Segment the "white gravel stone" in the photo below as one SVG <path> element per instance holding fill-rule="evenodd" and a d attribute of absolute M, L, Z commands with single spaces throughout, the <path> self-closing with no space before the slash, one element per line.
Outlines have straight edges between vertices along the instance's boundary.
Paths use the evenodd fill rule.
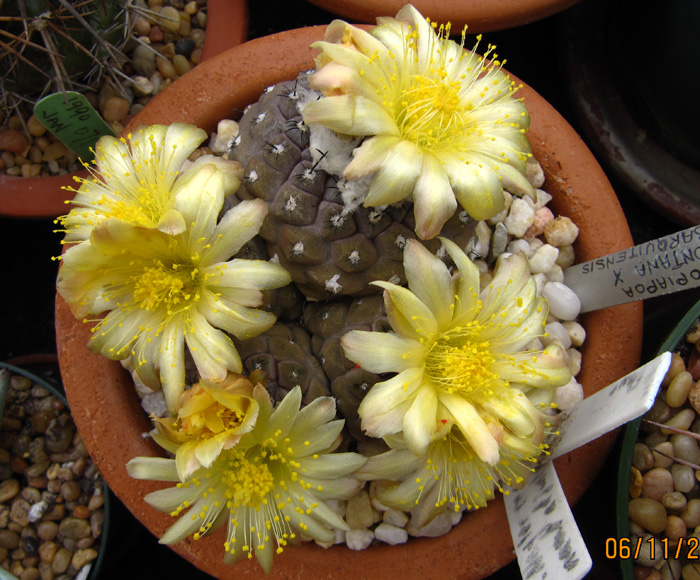
<path fill-rule="evenodd" d="M 577 238 L 579 231 L 578 227 L 567 217 L 559 216 L 546 225 L 544 233 L 548 243 L 557 246 L 571 245 Z"/>
<path fill-rule="evenodd" d="M 239 134 L 239 125 L 236 121 L 225 119 L 219 122 L 217 126 L 217 132 L 212 137 L 210 141 L 210 149 L 215 153 L 224 153 L 228 152 L 232 145 L 234 140 Z"/>
<path fill-rule="evenodd" d="M 503 210 L 491 218 L 487 220 L 487 223 L 492 226 L 494 226 L 498 223 L 504 221 L 507 216 L 511 206 L 513 198 L 512 194 L 504 190 L 504 195 L 505 205 Z"/>
<path fill-rule="evenodd" d="M 492 255 L 496 257 L 502 254 L 507 248 L 509 238 L 507 230 L 504 224 L 499 222 L 495 226 L 492 241 Z"/>
<path fill-rule="evenodd" d="M 561 345 L 565 349 L 571 348 L 571 338 L 566 330 L 560 322 L 552 322 L 545 325 L 545 335 L 541 339 L 544 345 L 546 346 L 554 342 L 556 342 Z"/>
<path fill-rule="evenodd" d="M 581 346 L 584 342 L 586 337 L 586 332 L 582 325 L 577 322 L 573 321 L 564 321 L 562 324 L 568 333 L 571 339 L 572 346 L 577 347 Z"/>
<path fill-rule="evenodd" d="M 541 239 L 537 238 L 532 238 L 534 239 L 528 240 L 528 242 L 530 247 L 529 256 L 530 257 L 535 254 L 535 252 L 541 248 L 544 244 L 544 243 Z"/>
<path fill-rule="evenodd" d="M 540 164 L 532 157 L 528 159 L 526 170 L 526 178 L 532 187 L 536 188 L 541 188 L 544 183 L 545 179 L 545 175 L 543 170 Z"/>
<path fill-rule="evenodd" d="M 549 282 L 543 287 L 542 296 L 548 300 L 551 313 L 562 321 L 573 320 L 577 317 L 581 309 L 581 302 L 575 292 L 565 285 L 559 282 Z"/>
<path fill-rule="evenodd" d="M 372 542 L 374 538 L 374 533 L 368 529 L 352 529 L 345 532 L 345 541 L 348 548 L 357 551 L 366 549 Z"/>
<path fill-rule="evenodd" d="M 555 264 L 559 252 L 557 248 L 548 244 L 543 244 L 533 255 L 530 259 L 530 269 L 533 274 L 540 273 L 544 273 L 551 269 Z"/>
<path fill-rule="evenodd" d="M 561 267 L 555 263 L 553 266 L 544 272 L 549 282 L 553 282 L 564 283 L 564 273 Z"/>
<path fill-rule="evenodd" d="M 400 510 L 395 509 L 391 508 L 383 514 L 383 519 L 384 523 L 401 528 L 405 527 L 409 519 L 408 514 Z"/>
<path fill-rule="evenodd" d="M 580 372 L 581 368 L 582 358 L 581 352 L 573 347 L 568 349 L 567 354 L 568 354 L 567 363 L 569 369 L 574 377 L 578 376 Z"/>
<path fill-rule="evenodd" d="M 522 237 L 532 224 L 535 216 L 535 212 L 533 208 L 521 198 L 514 198 L 508 215 L 505 220 L 504 223 L 509 233 L 516 237 Z"/>
<path fill-rule="evenodd" d="M 556 264 L 563 268 L 567 268 L 575 263 L 575 253 L 572 245 L 568 245 L 566 246 L 558 246 L 559 251 L 559 255 L 557 259 Z"/>
<path fill-rule="evenodd" d="M 406 527 L 408 534 L 415 537 L 438 537 L 443 535 L 450 531 L 453 526 L 451 516 L 450 510 L 447 511 L 437 516 L 427 524 L 421 527 L 417 527 L 414 523 L 414 517 L 411 517 Z"/>
<path fill-rule="evenodd" d="M 552 198 L 552 195 L 541 189 L 537 189 L 536 191 L 535 210 L 539 209 L 547 205 Z"/>
<path fill-rule="evenodd" d="M 475 229 L 475 232 L 477 237 L 477 241 L 472 250 L 479 256 L 483 258 L 487 257 L 490 248 L 491 230 L 485 221 L 479 221 Z"/>
<path fill-rule="evenodd" d="M 326 500 L 325 502 L 328 507 L 335 513 L 342 518 L 346 517 L 345 516 L 346 510 L 346 501 L 338 500 Z"/>
<path fill-rule="evenodd" d="M 374 531 L 375 538 L 387 544 L 394 545 L 405 543 L 408 538 L 408 534 L 405 529 L 386 523 L 380 523 Z"/>
<path fill-rule="evenodd" d="M 539 274 L 535 274 L 533 277 L 537 285 L 537 295 L 542 297 L 542 291 L 545 285 L 548 281 L 546 276 L 543 272 Z"/>
<path fill-rule="evenodd" d="M 508 244 L 506 248 L 509 253 L 517 255 L 522 253 L 529 258 L 532 254 L 530 249 L 530 245 L 527 240 L 519 239 L 514 239 Z"/>
<path fill-rule="evenodd" d="M 356 529 L 367 528 L 373 524 L 375 515 L 370 503 L 368 492 L 363 489 L 347 501 L 346 514 L 346 522 L 351 529 Z"/>
<path fill-rule="evenodd" d="M 576 404 L 582 401 L 584 397 L 583 388 L 581 384 L 577 382 L 575 378 L 572 378 L 567 384 L 554 390 L 553 397 L 553 402 L 560 410 L 565 411 L 571 409 Z"/>
<path fill-rule="evenodd" d="M 147 78 L 143 76 L 136 76 L 132 78 L 134 92 L 137 95 L 143 96 L 152 94 L 154 90 L 154 84 Z"/>

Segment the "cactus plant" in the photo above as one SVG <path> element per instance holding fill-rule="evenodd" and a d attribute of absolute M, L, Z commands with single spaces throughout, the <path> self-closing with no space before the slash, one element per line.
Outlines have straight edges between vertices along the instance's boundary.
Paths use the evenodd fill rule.
<path fill-rule="evenodd" d="M 120 85 L 118 64 L 127 59 L 121 51 L 130 36 L 130 20 L 126 0 L 21 0 L 17 2 L 0 2 L 0 67 L 5 71 L 0 89 L 3 108 L 10 109 L 23 102 L 31 105 L 43 96 L 57 91 L 76 90 L 80 92 L 99 86 L 105 76 L 111 78 L 116 86 Z"/>

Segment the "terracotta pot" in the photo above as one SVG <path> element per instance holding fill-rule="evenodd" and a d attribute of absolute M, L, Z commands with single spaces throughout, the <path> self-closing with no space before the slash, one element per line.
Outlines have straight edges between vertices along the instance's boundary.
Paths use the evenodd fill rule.
<path fill-rule="evenodd" d="M 0 215 L 27 218 L 49 218 L 66 214 L 70 209 L 65 200 L 73 197 L 62 188 L 76 186 L 75 177 L 88 178 L 88 172 L 84 170 L 70 174 L 52 177 L 22 178 L 0 174 Z M 245 41 L 247 37 L 248 21 L 247 0 L 208 0 L 208 15 L 205 42 L 201 60 L 204 61 Z"/>
<path fill-rule="evenodd" d="M 90 353 L 86 347 L 91 329 L 74 318 L 65 302 L 59 297 L 56 304 L 57 341 L 64 385 L 85 443 L 108 483 L 124 503 L 154 534 L 160 536 L 175 521 L 169 515 L 158 512 L 143 502 L 144 495 L 164 485 L 130 479 L 124 466 L 131 457 L 160 454 L 158 446 L 141 435 L 151 428 L 126 372 L 117 363 Z M 488 575 L 515 558 L 503 503 L 500 497 L 486 508 L 469 515 L 445 537 L 413 539 L 403 546 L 373 546 L 360 554 L 341 546 L 326 550 L 310 543 L 288 549 L 276 559 L 269 579 L 305 577 L 317 579 L 402 577 L 407 578 L 474 579 Z M 299 70 L 313 66 L 311 42 L 322 37 L 325 27 L 310 27 L 253 40 L 213 58 L 157 96 L 130 125 L 188 121 L 211 131 L 219 119 L 232 115 L 256 100 L 266 86 L 297 76 Z M 588 260 L 633 245 L 629 229 L 610 184 L 590 152 L 564 119 L 527 85 L 521 93 L 533 116 L 530 137 L 534 153 L 547 174 L 546 190 L 555 195 L 551 205 L 555 212 L 571 217 L 581 228 L 576 250 L 579 260 Z M 583 321 L 589 335 L 583 353 L 584 365 L 579 379 L 589 395 L 636 368 L 641 346 L 642 309 L 638 302 L 588 314 Z M 591 483 L 616 437 L 610 434 L 556 461 L 568 500 L 575 502 Z M 180 554 L 217 578 L 260 578 L 262 573 L 254 559 L 231 567 L 224 565 L 222 531 L 197 541 L 186 540 L 172 547 Z"/>
<path fill-rule="evenodd" d="M 577 3 L 579 0 L 455 0 L 440 2 L 433 0 L 413 0 L 409 2 L 426 17 L 439 24 L 451 23 L 453 32 L 459 34 L 466 24 L 470 34 L 474 34 L 511 28 L 534 22 L 557 13 Z M 308 2 L 352 21 L 374 24 L 377 17 L 390 15 L 394 16 L 409 0 L 307 0 Z"/>

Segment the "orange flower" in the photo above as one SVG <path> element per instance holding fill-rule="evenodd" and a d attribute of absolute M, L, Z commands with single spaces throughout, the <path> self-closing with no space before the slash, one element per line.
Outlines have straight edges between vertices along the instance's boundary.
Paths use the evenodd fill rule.
<path fill-rule="evenodd" d="M 183 393 L 180 407 L 176 416 L 155 420 L 158 433 L 155 437 L 159 444 L 175 453 L 177 473 L 184 480 L 201 467 L 210 467 L 222 450 L 229 449 L 238 443 L 242 435 L 252 430 L 259 412 L 259 406 L 253 395 L 254 383 L 265 382 L 263 373 L 256 372 L 249 378 L 231 372 L 224 381 L 215 383 L 202 380 Z"/>

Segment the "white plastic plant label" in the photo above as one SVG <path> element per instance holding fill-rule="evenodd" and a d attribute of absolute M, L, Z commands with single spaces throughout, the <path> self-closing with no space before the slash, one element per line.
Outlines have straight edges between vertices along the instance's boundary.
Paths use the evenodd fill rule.
<path fill-rule="evenodd" d="M 559 436 L 550 445 L 550 458 L 555 459 L 640 416 L 649 410 L 653 404 L 660 385 L 670 365 L 672 357 L 671 352 L 666 352 L 574 406 L 564 417 L 558 428 Z"/>
<path fill-rule="evenodd" d="M 581 580 L 592 568 L 592 560 L 568 504 L 553 464 L 549 461 L 539 467 L 536 472 L 522 489 L 512 491 L 504 497 L 507 515 L 519 566 L 523 580 Z"/>
<path fill-rule="evenodd" d="M 569 267 L 564 272 L 566 285 L 576 292 L 581 301 L 582 313 L 616 305 L 671 293 L 700 286 L 700 226 L 694 226 L 685 230 L 580 264 Z"/>

